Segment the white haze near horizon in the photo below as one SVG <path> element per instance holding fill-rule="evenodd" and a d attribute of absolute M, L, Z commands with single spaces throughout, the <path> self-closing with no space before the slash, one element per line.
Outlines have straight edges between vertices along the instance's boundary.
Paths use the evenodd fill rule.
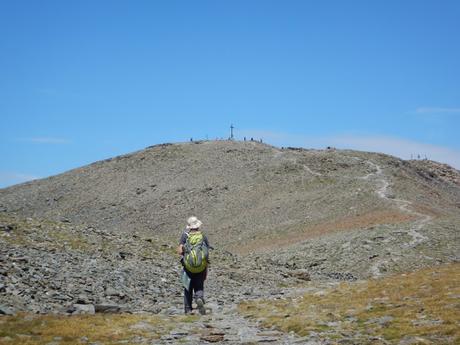
<path fill-rule="evenodd" d="M 239 133 L 242 136 L 257 138 L 261 138 L 268 143 L 280 147 L 293 146 L 306 148 L 323 149 L 329 146 L 341 149 L 351 149 L 355 150 L 382 153 L 392 155 L 406 160 L 411 159 L 424 158 L 446 164 L 460 170 L 460 150 L 456 150 L 451 148 L 418 142 L 406 139 L 387 136 L 368 136 L 348 135 L 326 136 L 315 136 L 297 135 L 286 133 L 258 130 L 244 130 Z"/>
<path fill-rule="evenodd" d="M 0 172 L 0 188 L 5 188 L 13 185 L 22 183 L 30 181 L 41 178 L 41 177 L 30 174 L 19 173 L 9 172 Z"/>

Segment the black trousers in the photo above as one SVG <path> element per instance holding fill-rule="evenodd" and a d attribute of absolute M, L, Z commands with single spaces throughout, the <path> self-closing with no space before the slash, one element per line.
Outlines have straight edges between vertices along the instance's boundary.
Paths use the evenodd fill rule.
<path fill-rule="evenodd" d="M 207 268 L 203 272 L 197 273 L 193 273 L 186 271 L 191 280 L 189 290 L 184 288 L 184 311 L 187 312 L 192 310 L 192 302 L 194 296 L 195 300 L 199 298 L 203 299 L 204 303 L 204 282 L 206 278 L 207 274 Z"/>

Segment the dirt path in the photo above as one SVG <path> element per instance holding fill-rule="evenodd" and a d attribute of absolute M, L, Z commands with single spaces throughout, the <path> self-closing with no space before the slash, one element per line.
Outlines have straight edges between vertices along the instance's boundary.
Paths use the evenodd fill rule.
<path fill-rule="evenodd" d="M 364 176 L 360 179 L 376 181 L 375 182 L 377 186 L 376 192 L 379 197 L 389 202 L 397 205 L 398 209 L 408 214 L 416 216 L 417 220 L 412 223 L 407 233 L 411 238 L 410 242 L 402 243 L 402 250 L 415 247 L 420 243 L 426 241 L 428 238 L 419 232 L 424 226 L 432 220 L 432 216 L 415 211 L 411 206 L 413 202 L 402 199 L 390 198 L 388 195 L 388 191 L 390 184 L 381 167 L 377 164 L 371 161 L 366 161 L 375 171 Z M 380 269 L 387 261 L 383 259 L 375 262 L 371 267 L 372 276 L 377 277 L 382 276 L 381 269 Z"/>
<path fill-rule="evenodd" d="M 157 344 L 180 344 L 184 343 L 194 345 L 210 343 L 241 344 L 288 344 L 303 343 L 301 338 L 293 334 L 288 334 L 273 330 L 266 330 L 262 329 L 255 323 L 251 322 L 240 315 L 237 309 L 237 303 L 231 303 L 223 305 L 219 305 L 211 298 L 207 305 L 207 314 L 196 316 L 197 320 L 192 322 L 182 322 L 177 324 L 175 328 L 155 342 Z"/>
<path fill-rule="evenodd" d="M 297 157 L 291 158 L 287 158 L 283 157 L 285 154 L 286 153 L 282 151 L 279 151 L 275 152 L 273 157 L 277 159 L 279 158 L 283 158 L 286 162 L 287 161 L 294 163 L 296 165 L 302 166 L 302 168 L 307 174 L 307 178 L 309 175 L 318 176 L 322 176 L 322 174 L 317 172 L 313 171 L 310 167 L 303 163 L 299 163 Z M 306 176 L 302 176 L 302 180 L 304 177 Z"/>

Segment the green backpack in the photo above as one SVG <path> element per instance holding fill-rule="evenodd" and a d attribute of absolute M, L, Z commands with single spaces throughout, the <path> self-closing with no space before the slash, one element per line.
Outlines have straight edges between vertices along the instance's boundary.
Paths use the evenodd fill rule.
<path fill-rule="evenodd" d="M 204 241 L 204 237 L 201 231 L 195 231 L 187 233 L 188 237 L 184 246 L 184 265 L 187 271 L 194 273 L 198 273 L 202 272 L 206 269 L 208 258 L 208 247 Z"/>

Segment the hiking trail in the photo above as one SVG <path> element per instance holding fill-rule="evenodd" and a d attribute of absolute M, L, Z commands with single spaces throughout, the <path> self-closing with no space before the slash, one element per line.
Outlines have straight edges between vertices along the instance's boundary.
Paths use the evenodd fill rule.
<path fill-rule="evenodd" d="M 376 193 L 380 198 L 396 205 L 402 212 L 416 216 L 417 218 L 410 226 L 409 230 L 406 232 L 412 239 L 408 242 L 402 243 L 400 251 L 402 252 L 406 249 L 412 248 L 429 239 L 419 232 L 424 226 L 432 220 L 431 216 L 416 211 L 411 207 L 412 202 L 407 200 L 389 197 L 388 194 L 388 190 L 390 186 L 390 183 L 386 177 L 381 167 L 377 164 L 367 159 L 366 163 L 372 167 L 375 171 L 359 178 L 365 180 L 374 180 L 377 186 Z M 381 267 L 388 261 L 384 259 L 380 259 L 371 266 L 371 272 L 374 278 L 382 276 Z"/>
<path fill-rule="evenodd" d="M 285 333 L 274 330 L 269 330 L 258 327 L 257 323 L 251 321 L 243 317 L 238 311 L 238 301 L 228 303 L 220 304 L 216 301 L 218 296 L 210 296 L 206 305 L 207 315 L 199 315 L 195 309 L 194 312 L 198 319 L 192 322 L 185 322 L 177 323 L 177 326 L 166 335 L 163 335 L 156 344 L 170 344 L 185 343 L 195 345 L 206 343 L 219 343 L 224 342 L 227 344 L 263 344 L 267 343 L 280 344 L 293 344 L 300 343 L 305 344 L 304 338 L 299 337 L 293 333 Z M 176 308 L 174 314 L 181 314 L 181 308 Z"/>

